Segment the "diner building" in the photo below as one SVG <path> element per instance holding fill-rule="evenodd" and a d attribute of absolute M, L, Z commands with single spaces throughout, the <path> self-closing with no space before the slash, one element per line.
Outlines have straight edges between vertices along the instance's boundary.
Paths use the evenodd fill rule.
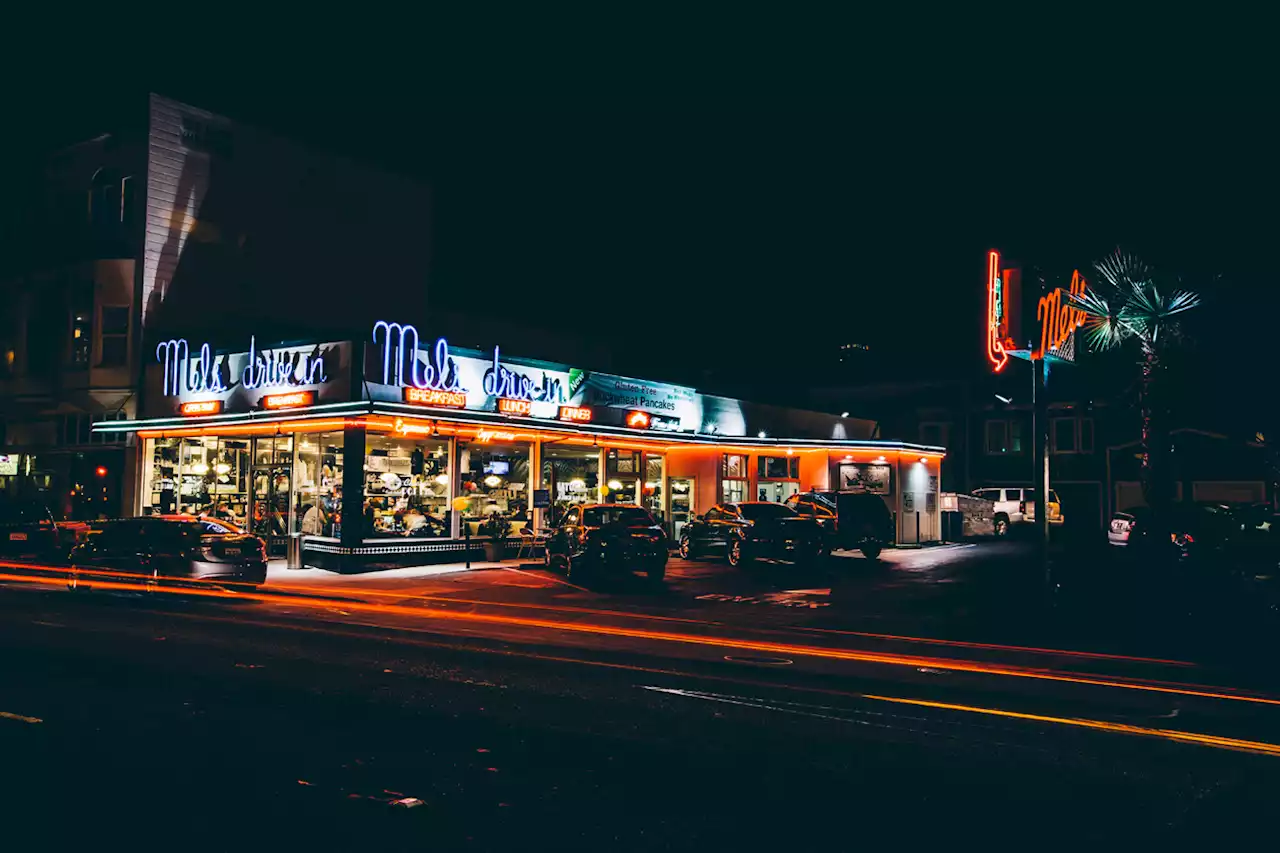
<path fill-rule="evenodd" d="M 140 417 L 94 425 L 104 435 L 135 433 L 137 483 L 132 490 L 135 514 L 197 513 L 223 517 L 265 538 L 273 558 L 290 555 L 294 563 L 346 572 L 461 560 L 498 535 L 513 553 L 530 534 L 554 524 L 570 505 L 594 502 L 639 504 L 650 510 L 676 541 L 685 523 L 718 503 L 751 500 L 781 501 L 800 491 L 857 490 L 881 495 L 895 515 L 899 545 L 939 539 L 938 494 L 942 447 L 881 439 L 875 422 L 701 394 L 693 388 L 620 376 L 503 353 L 451 347 L 447 340 L 420 337 L 414 325 L 378 320 L 362 340 L 264 342 L 252 336 L 234 351 L 215 350 L 206 343 L 174 338 L 159 343 L 147 367 Z"/>

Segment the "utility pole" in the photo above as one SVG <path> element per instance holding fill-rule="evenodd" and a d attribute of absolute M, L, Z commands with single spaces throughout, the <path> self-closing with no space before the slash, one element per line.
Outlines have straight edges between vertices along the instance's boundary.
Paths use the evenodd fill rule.
<path fill-rule="evenodd" d="M 1033 453 L 1034 523 L 1036 531 L 1036 540 L 1045 585 L 1050 587 L 1052 581 L 1048 558 L 1049 524 L 1047 509 L 1049 484 L 1048 436 L 1049 428 L 1047 383 L 1048 363 L 1045 358 L 1031 359 L 1033 378 Z"/>

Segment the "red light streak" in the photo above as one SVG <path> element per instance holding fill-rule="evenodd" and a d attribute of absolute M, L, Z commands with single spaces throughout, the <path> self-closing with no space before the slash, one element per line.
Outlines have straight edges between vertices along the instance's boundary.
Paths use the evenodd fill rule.
<path fill-rule="evenodd" d="M 341 607 L 348 612 L 378 613 L 427 620 L 449 620 L 495 624 L 753 651 L 792 657 L 797 656 L 915 668 L 924 667 L 941 670 L 1140 691 L 1275 706 L 1280 706 L 1280 700 L 1254 694 L 1227 692 L 1225 688 L 1093 675 L 944 658 L 832 648 L 738 638 L 709 636 L 568 621 L 436 609 L 428 610 L 411 606 L 344 600 Z M 229 595 L 212 583 L 183 579 L 179 588 L 156 586 L 152 577 L 130 573 L 80 569 L 76 573 L 81 580 L 107 579 L 113 589 L 221 597 Z M 274 594 L 266 589 L 237 594 L 233 597 L 300 607 L 314 607 L 327 614 L 334 605 L 333 599 Z M 0 562 L 0 568 L 41 569 L 57 575 L 52 577 L 0 574 L 0 580 L 65 586 L 70 575 L 68 569 Z"/>

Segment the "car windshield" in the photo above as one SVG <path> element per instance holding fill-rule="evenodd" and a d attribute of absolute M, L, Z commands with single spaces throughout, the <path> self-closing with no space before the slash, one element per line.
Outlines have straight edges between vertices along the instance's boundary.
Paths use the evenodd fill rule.
<path fill-rule="evenodd" d="M 742 516 L 749 521 L 765 520 L 779 518 L 795 516 L 796 512 L 789 507 L 780 504 L 764 503 L 748 503 L 739 505 Z"/>
<path fill-rule="evenodd" d="M 0 503 L 0 524 L 24 524 L 37 523 L 41 521 L 47 521 L 49 517 L 44 507 L 38 503 L 19 501 L 5 501 Z"/>
<path fill-rule="evenodd" d="M 583 526 L 600 527 L 617 523 L 629 525 L 653 525 L 654 521 L 647 511 L 642 508 L 634 506 L 612 506 L 608 507 L 593 507 L 585 510 L 583 516 Z"/>

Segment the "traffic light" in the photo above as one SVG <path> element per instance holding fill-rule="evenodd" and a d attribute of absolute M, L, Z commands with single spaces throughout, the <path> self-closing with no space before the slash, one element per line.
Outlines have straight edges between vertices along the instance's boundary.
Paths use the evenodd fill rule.
<path fill-rule="evenodd" d="M 100 465 L 96 468 L 96 472 L 97 477 L 102 478 L 106 477 L 108 473 L 108 469 L 104 466 Z"/>

